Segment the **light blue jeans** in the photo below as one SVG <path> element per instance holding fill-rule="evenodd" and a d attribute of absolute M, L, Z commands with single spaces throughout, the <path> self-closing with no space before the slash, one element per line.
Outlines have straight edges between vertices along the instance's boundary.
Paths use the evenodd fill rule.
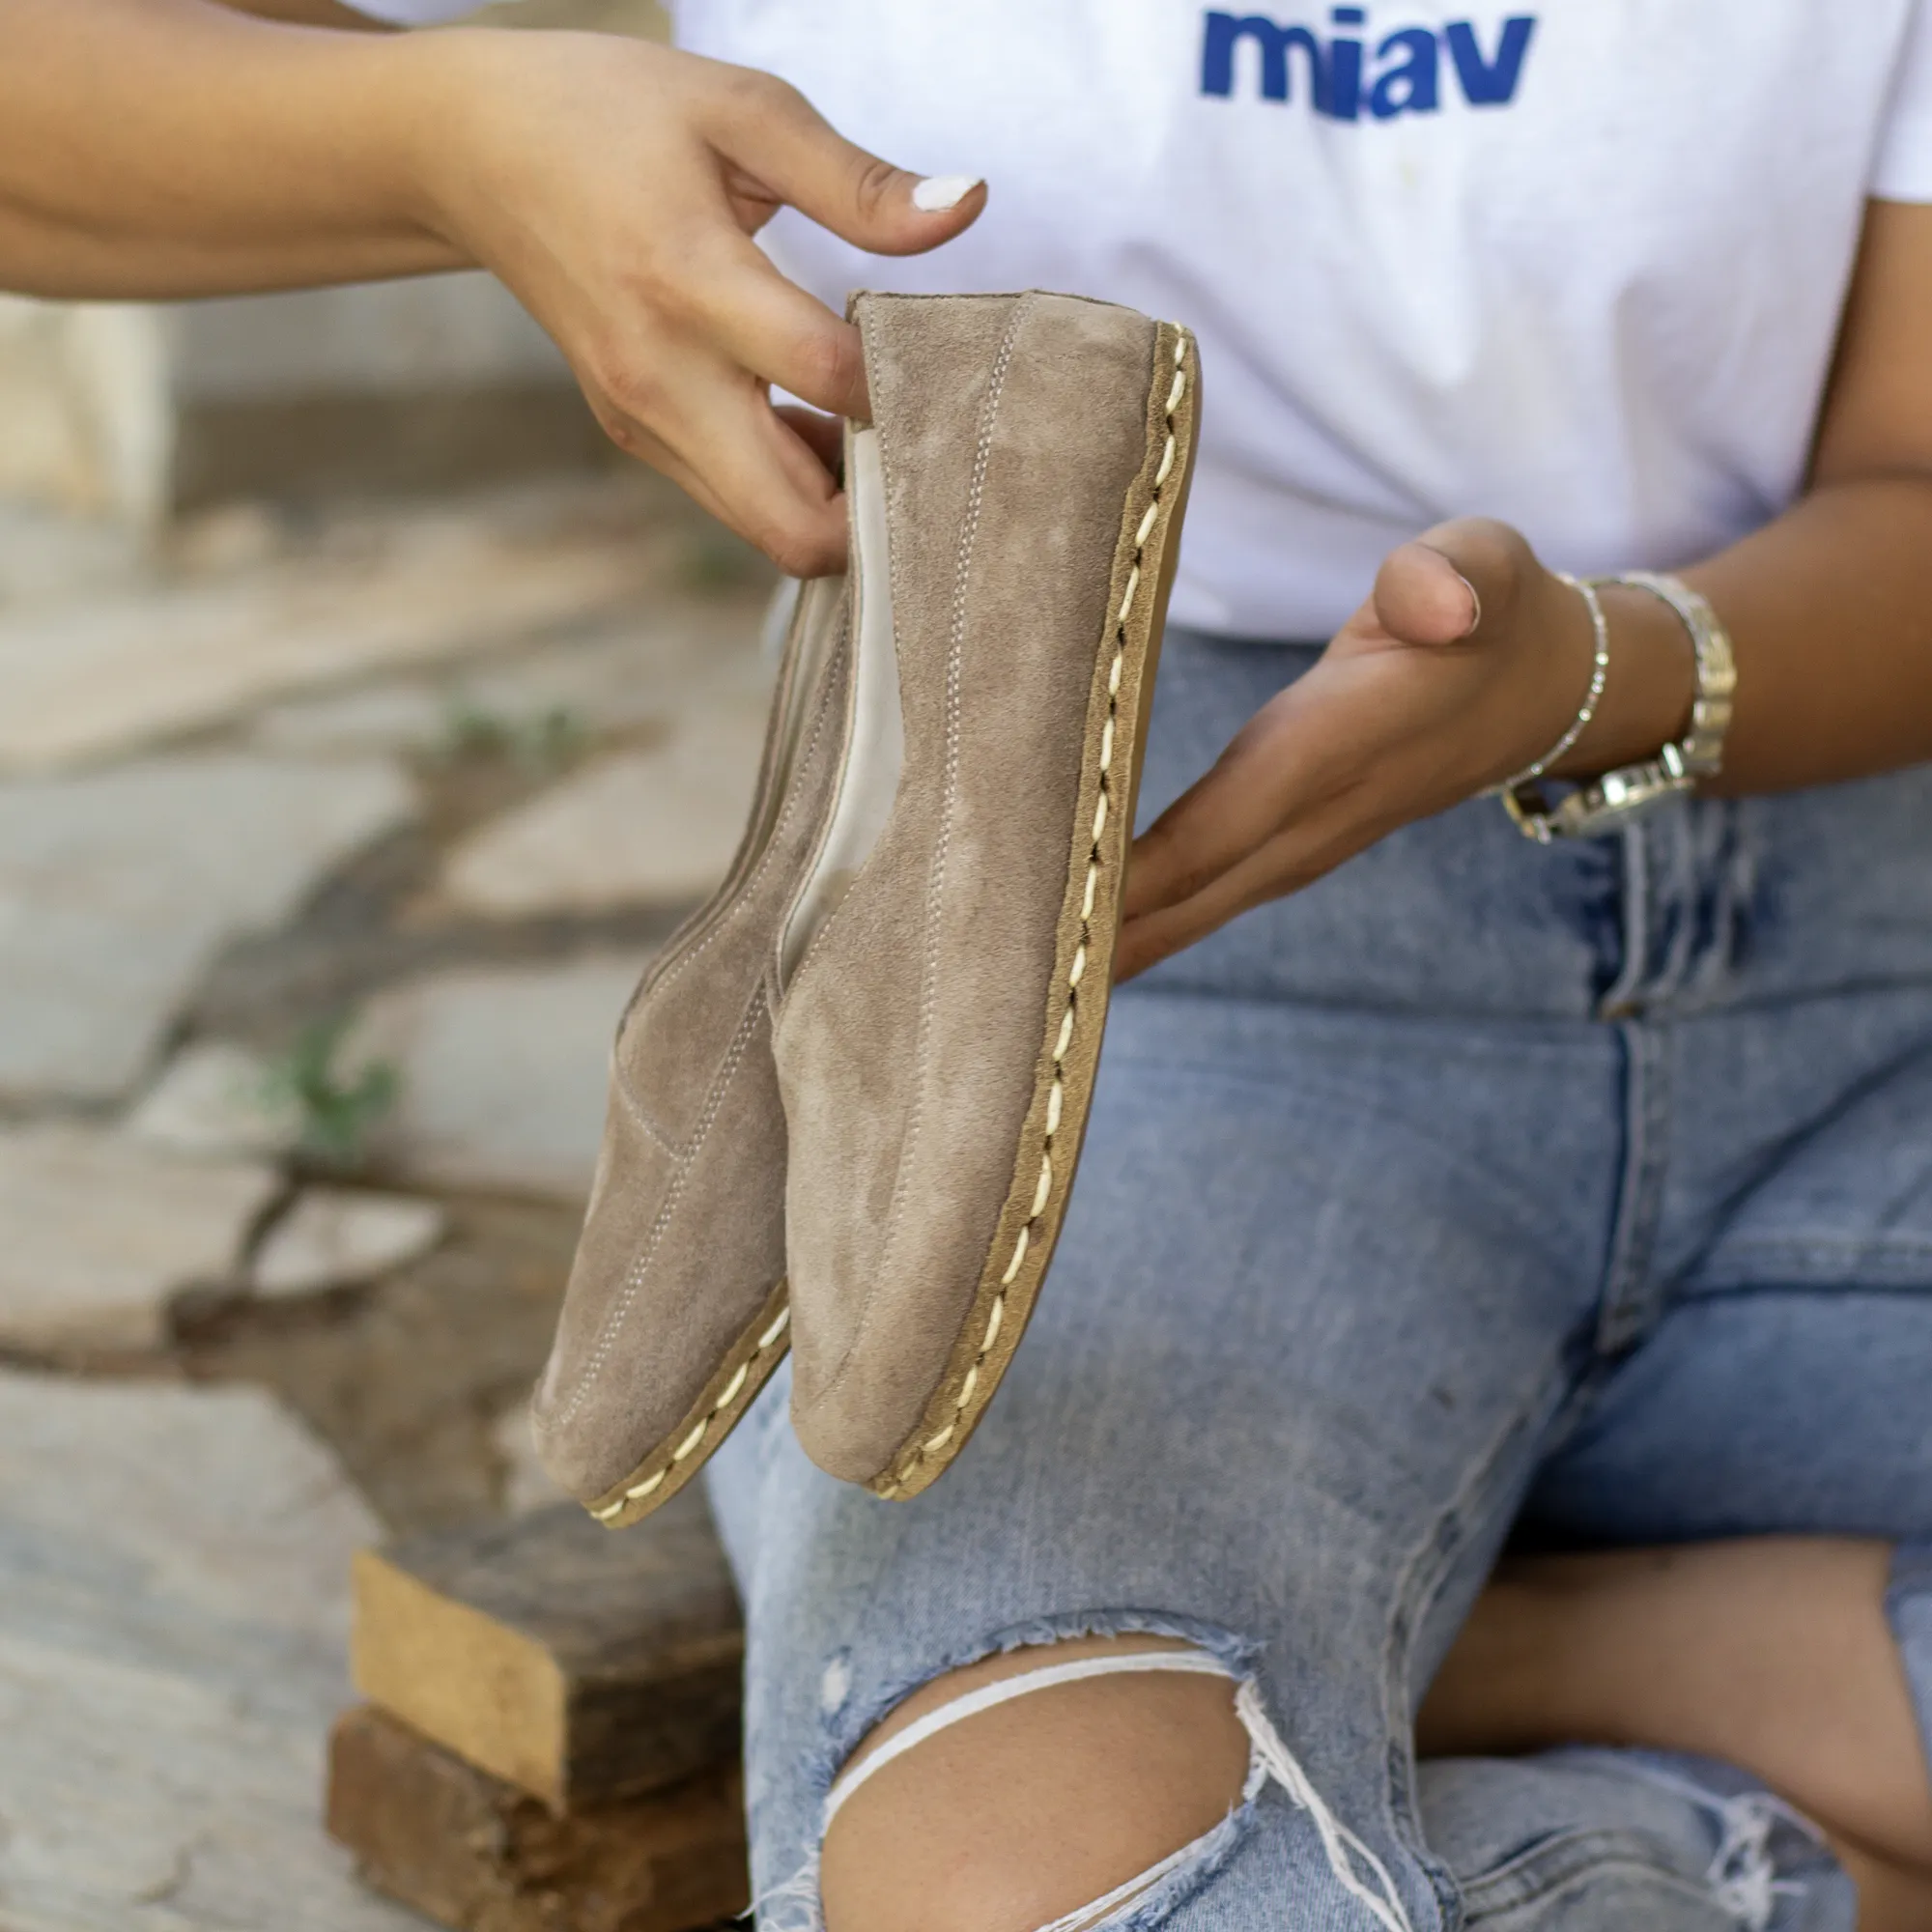
<path fill-rule="evenodd" d="M 782 1377 L 713 1465 L 712 1493 L 748 1604 L 748 1790 L 765 1925 L 810 1924 L 821 1804 L 845 1755 L 911 1688 L 986 1653 L 1053 1636 L 1131 1630 L 1179 1634 L 1253 1672 L 1275 1728 L 1327 1806 L 1386 1866 L 1409 1925 L 1537 1932 L 1849 1932 L 1851 1885 L 1807 1833 L 1724 1766 L 1582 1749 L 1521 1761 L 1413 1763 L 1410 1715 L 1507 1538 L 1577 1546 L 1832 1531 L 1898 1542 L 1892 1618 L 1923 1713 L 1932 1704 L 1932 769 L 1788 798 L 1683 806 L 1616 839 L 1538 850 L 1481 801 L 1403 832 L 1295 898 L 1259 909 L 1118 997 L 1088 1145 L 1057 1261 L 1025 1346 L 969 1451 L 929 1493 L 891 1505 L 818 1474 L 790 1436 Z M 1340 1882 L 1309 1810 L 1268 1783 L 1118 1924 L 1190 1932 L 1374 1932 L 1377 1917 Z M 1169 639 L 1146 777 L 1149 812 L 1175 796 L 1311 654 L 1177 635 Z"/>

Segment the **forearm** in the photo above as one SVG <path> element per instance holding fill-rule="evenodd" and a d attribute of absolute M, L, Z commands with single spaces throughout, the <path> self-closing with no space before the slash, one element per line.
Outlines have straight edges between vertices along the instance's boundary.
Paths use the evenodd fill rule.
<path fill-rule="evenodd" d="M 1894 477 L 1829 484 L 1747 540 L 1681 575 L 1713 604 L 1733 637 L 1739 690 L 1721 774 L 1703 788 L 1717 795 L 1746 795 L 1844 781 L 1932 758 L 1932 478 Z M 1597 724 L 1559 773 L 1577 778 L 1650 758 L 1688 728 L 1694 662 L 1686 627 L 1669 606 L 1644 590 L 1609 585 L 1603 594 L 1612 632 L 1609 673 Z"/>
<path fill-rule="evenodd" d="M 417 197 L 419 144 L 434 140 L 441 98 L 440 38 L 343 34 L 257 20 L 192 0 L 0 0 L 0 286 L 20 292 L 76 298 L 167 298 L 383 277 L 461 266 L 459 253 L 432 230 Z"/>
<path fill-rule="evenodd" d="M 1880 202 L 1871 204 L 1820 429 L 1809 492 L 1791 510 L 1744 541 L 1683 575 L 1713 603 L 1734 636 L 1739 674 L 1736 713 L 1718 793 L 1752 793 L 1846 781 L 1932 758 L 1932 363 L 1923 351 L 1932 315 L 1932 207 Z M 1614 611 L 1625 687 L 1626 741 L 1614 762 L 1654 754 L 1689 711 L 1688 660 L 1681 627 L 1667 608 L 1641 592 L 1617 591 Z"/>
<path fill-rule="evenodd" d="M 1900 476 L 1826 483 L 1776 523 L 1687 576 L 1724 617 L 1736 643 L 1741 682 L 1723 774 L 1711 789 L 1728 794 L 1762 792 L 1846 781 L 1932 758 L 1932 477 Z"/>

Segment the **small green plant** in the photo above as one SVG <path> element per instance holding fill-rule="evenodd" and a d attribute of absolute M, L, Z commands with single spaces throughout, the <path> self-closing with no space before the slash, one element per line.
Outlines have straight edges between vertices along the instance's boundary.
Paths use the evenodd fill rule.
<path fill-rule="evenodd" d="M 451 760 L 467 756 L 492 756 L 504 754 L 509 748 L 510 728 L 503 719 L 465 701 L 457 701 L 450 705 L 445 721 L 440 751 L 445 758 Z"/>
<path fill-rule="evenodd" d="M 524 724 L 512 753 L 523 762 L 545 771 L 556 770 L 574 761 L 583 750 L 588 734 L 582 721 L 564 706 L 554 706 Z"/>
<path fill-rule="evenodd" d="M 468 756 L 508 758 L 531 770 L 549 773 L 569 764 L 582 753 L 589 736 L 584 724 L 565 706 L 554 706 L 532 719 L 509 719 L 462 701 L 451 706 L 440 750 L 445 761 Z"/>
<path fill-rule="evenodd" d="M 341 1047 L 354 1016 L 343 1011 L 301 1028 L 282 1057 L 270 1066 L 265 1078 L 266 1096 L 272 1105 L 293 1105 L 300 1122 L 299 1151 L 325 1166 L 351 1171 L 365 1163 L 369 1134 L 392 1109 L 401 1090 L 401 1075 L 393 1064 L 377 1059 L 364 1064 L 349 1078 L 338 1065 Z"/>
<path fill-rule="evenodd" d="M 769 568 L 757 551 L 723 527 L 706 527 L 696 532 L 684 547 L 676 574 L 685 588 L 701 594 L 732 591 L 768 580 Z"/>

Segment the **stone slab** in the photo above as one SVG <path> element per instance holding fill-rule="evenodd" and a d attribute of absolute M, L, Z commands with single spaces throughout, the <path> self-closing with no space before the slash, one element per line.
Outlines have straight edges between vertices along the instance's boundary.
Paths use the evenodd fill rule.
<path fill-rule="evenodd" d="M 0 1098 L 102 1100 L 120 1096 L 139 1080 L 171 1022 L 220 948 L 242 934 L 274 927 L 288 918 L 327 873 L 355 850 L 409 819 L 416 807 L 412 787 L 392 762 L 372 759 L 308 762 L 212 753 L 137 763 L 96 775 L 0 784 Z"/>
<path fill-rule="evenodd" d="M 358 1888 L 347 1857 L 326 1840 L 318 1816 L 328 1722 L 348 1697 L 343 1668 L 349 1557 L 377 1528 L 326 1452 L 261 1391 L 106 1385 L 0 1373 L 0 1918 L 13 1932 L 409 1932 L 422 1921 Z"/>
<path fill-rule="evenodd" d="M 102 1347 L 153 1349 L 167 1341 L 171 1300 L 187 1287 L 234 1280 L 251 1229 L 282 1185 L 276 1170 L 260 1161 L 184 1160 L 119 1134 L 84 1126 L 47 1122 L 0 1130 L 0 1341 L 26 1348 Z"/>
<path fill-rule="evenodd" d="M 429 753 L 449 747 L 468 723 L 493 723 L 511 739 L 530 737 L 546 719 L 558 718 L 584 735 L 629 734 L 663 725 L 682 710 L 704 704 L 742 705 L 763 714 L 775 668 L 758 639 L 759 599 L 753 593 L 713 600 L 668 594 L 535 644 L 451 666 L 434 675 L 391 676 L 345 691 L 321 692 L 280 701 L 258 714 L 249 726 L 251 741 L 267 748 L 311 753 L 395 751 Z"/>
<path fill-rule="evenodd" d="M 293 1151 L 302 1136 L 300 1109 L 294 1097 L 271 1082 L 269 1062 L 237 1042 L 205 1039 L 191 1044 L 172 1059 L 128 1117 L 124 1128 L 133 1138 L 177 1153 L 190 1156 L 280 1155 Z"/>
<path fill-rule="evenodd" d="M 256 1295 L 270 1297 L 300 1294 L 370 1281 L 423 1257 L 440 1242 L 447 1226 L 447 1215 L 437 1203 L 409 1197 L 342 1189 L 309 1188 L 271 1227 L 256 1252 L 249 1278 Z"/>
<path fill-rule="evenodd" d="M 506 1522 L 485 1522 L 419 1536 L 356 1557 L 354 1664 L 356 1685 L 371 1701 L 459 1756 L 541 1800 L 558 1814 L 643 1790 L 663 1789 L 736 1759 L 743 1642 L 734 1588 L 701 1496 L 688 1492 L 641 1525 L 614 1536 L 570 1502 Z"/>
<path fill-rule="evenodd" d="M 617 1022 L 642 970 L 642 958 L 598 953 L 554 966 L 455 969 L 388 989 L 369 1002 L 342 1051 L 348 1072 L 372 1058 L 388 1062 L 400 1074 L 399 1101 L 371 1143 L 376 1158 L 407 1179 L 455 1187 L 498 1188 L 573 1201 L 587 1197 L 601 1134 L 609 1059 Z"/>
<path fill-rule="evenodd" d="M 42 773 L 99 760 L 170 737 L 234 720 L 286 692 L 356 680 L 387 668 L 440 662 L 603 611 L 638 596 L 650 569 L 640 546 L 613 532 L 514 541 L 485 517 L 398 519 L 393 535 L 357 557 L 322 552 L 216 581 L 162 585 L 0 613 L 0 773 Z"/>
<path fill-rule="evenodd" d="M 748 1857 L 739 1779 L 733 1767 L 722 1767 L 673 1790 L 556 1818 L 529 1797 L 445 1752 L 381 1712 L 364 1708 L 338 1722 L 331 1747 L 328 1814 L 330 1832 L 355 1854 L 366 1881 L 459 1932 L 696 1932 L 742 1912 L 749 1898 Z"/>
<path fill-rule="evenodd" d="M 326 1311 L 234 1300 L 184 1324 L 183 1353 L 197 1378 L 267 1385 L 327 1441 L 389 1529 L 406 1534 L 498 1515 L 505 1476 L 491 1430 L 503 1411 L 528 1395 L 546 1357 L 575 1244 L 579 1212 L 558 1203 L 472 1194 L 448 1202 L 449 1234 L 435 1251 L 385 1279 L 377 1292 L 346 1298 Z"/>
<path fill-rule="evenodd" d="M 471 834 L 451 853 L 441 879 L 441 892 L 460 908 L 489 917 L 526 918 L 555 914 L 595 914 L 636 904 L 681 904 L 708 895 L 723 877 L 744 834 L 765 728 L 763 716 L 747 709 L 702 713 L 680 720 L 661 747 L 608 755 Z"/>

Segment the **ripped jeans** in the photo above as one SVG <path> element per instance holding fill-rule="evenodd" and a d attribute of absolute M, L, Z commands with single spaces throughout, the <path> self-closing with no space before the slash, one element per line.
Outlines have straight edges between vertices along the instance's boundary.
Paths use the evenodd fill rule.
<path fill-rule="evenodd" d="M 784 1375 L 712 1464 L 711 1492 L 748 1605 L 747 1758 L 754 1868 L 767 1932 L 816 1922 L 815 1858 L 832 1781 L 856 1746 L 915 1687 L 994 1651 L 1077 1634 L 1145 1631 L 1181 1638 L 1241 1683 L 1257 1770 L 1236 1813 L 1103 1922 L 1185 1932 L 1851 1932 L 1853 1889 L 1804 1824 L 1726 1766 L 1606 1749 L 1415 1764 L 1411 1715 L 1505 1543 L 1579 1547 L 1787 1533 L 1861 1534 L 1897 1543 L 1891 1620 L 1928 1729 L 1932 1709 L 1932 769 L 1780 799 L 1681 805 L 1616 839 L 1534 849 L 1485 801 L 1407 829 L 1296 897 L 1259 909 L 1118 996 L 1083 1163 L 1051 1280 L 1000 1396 L 958 1465 L 912 1503 L 883 1503 L 810 1467 L 784 1423 Z M 1174 797 L 1309 654 L 1175 636 L 1168 642 L 1145 781 L 1147 811 Z"/>

